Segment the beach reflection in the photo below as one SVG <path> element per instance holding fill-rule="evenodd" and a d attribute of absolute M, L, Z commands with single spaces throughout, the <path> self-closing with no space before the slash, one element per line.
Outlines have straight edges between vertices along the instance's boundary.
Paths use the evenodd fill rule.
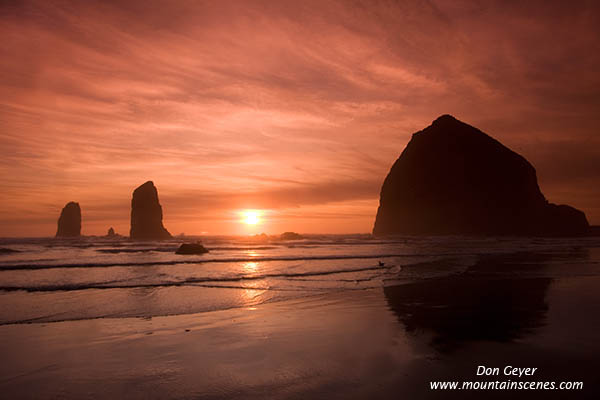
<path fill-rule="evenodd" d="M 246 306 L 256 305 L 262 302 L 263 296 L 268 289 L 266 281 L 263 279 L 258 279 L 256 280 L 249 280 L 243 282 L 242 303 Z M 242 272 L 245 277 L 255 277 L 259 274 L 261 270 L 259 262 L 245 262 L 241 264 L 242 266 Z M 248 308 L 252 310 L 252 307 Z"/>
<path fill-rule="evenodd" d="M 268 289 L 264 287 L 265 283 L 261 281 L 255 281 L 244 284 L 244 288 L 241 295 L 242 304 L 248 307 L 257 305 L 264 302 L 264 295 L 267 293 Z"/>
<path fill-rule="evenodd" d="M 394 312 L 406 331 L 418 340 L 424 340 L 435 350 L 442 353 L 451 352 L 469 343 L 485 341 L 502 342 L 511 342 L 534 332 L 539 328 L 545 325 L 548 308 L 546 297 L 552 278 L 540 276 L 530 277 L 520 277 L 506 272 L 511 270 L 510 262 L 487 259 L 471 267 L 464 275 L 430 279 L 397 286 L 385 287 L 384 293 L 390 309 Z M 506 273 L 492 275 L 480 271 L 489 268 L 491 263 L 496 263 L 493 269 Z M 541 261 L 536 267 L 543 269 L 546 265 Z"/>
<path fill-rule="evenodd" d="M 247 306 L 255 305 L 261 303 L 261 299 L 262 295 L 267 291 L 264 289 L 254 289 L 248 288 L 243 290 L 243 294 L 244 304 Z"/>
<path fill-rule="evenodd" d="M 257 262 L 243 262 L 242 265 L 243 272 L 253 274 L 257 272 L 259 268 L 259 263 Z"/>
<path fill-rule="evenodd" d="M 547 278 L 525 279 L 475 279 L 468 277 L 435 279 L 404 285 L 384 288 L 384 292 L 390 307 L 404 326 L 405 330 L 417 338 L 424 337 L 430 339 L 429 345 L 439 352 L 450 352 L 470 342 L 483 341 L 509 342 L 531 333 L 537 328 L 543 326 L 548 308 L 545 298 L 547 290 L 553 279 Z"/>
<path fill-rule="evenodd" d="M 254 250 L 247 250 L 246 253 L 248 257 L 257 257 L 261 255 L 256 251 Z"/>

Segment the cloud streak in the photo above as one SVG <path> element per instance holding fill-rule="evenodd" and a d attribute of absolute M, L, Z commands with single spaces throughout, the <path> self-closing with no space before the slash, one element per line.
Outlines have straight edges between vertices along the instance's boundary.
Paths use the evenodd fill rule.
<path fill-rule="evenodd" d="M 595 2 L 488 2 L 483 6 L 467 2 L 418 1 L 412 2 L 284 1 L 172 2 L 152 1 L 111 2 L 27 1 L 2 3 L 0 10 L 0 58 L 0 171 L 1 235 L 52 235 L 55 216 L 67 200 L 79 200 L 90 222 L 85 233 L 104 233 L 108 225 L 127 226 L 128 202 L 132 188 L 151 178 L 158 184 L 173 231 L 235 233 L 235 225 L 225 223 L 238 206 L 277 210 L 280 221 L 305 209 L 305 231 L 326 231 L 328 223 L 339 231 L 370 231 L 380 183 L 412 134 L 426 126 L 441 113 L 450 113 L 484 130 L 534 161 L 547 197 L 582 207 L 593 222 L 600 223 L 599 191 L 590 182 L 599 178 L 595 169 L 600 98 L 600 32 L 599 9 Z M 313 216 L 327 215 L 327 224 L 320 224 Z"/>

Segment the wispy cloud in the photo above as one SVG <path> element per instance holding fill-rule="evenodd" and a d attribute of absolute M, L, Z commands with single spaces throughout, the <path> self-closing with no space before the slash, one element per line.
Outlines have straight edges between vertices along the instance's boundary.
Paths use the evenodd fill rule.
<path fill-rule="evenodd" d="M 370 231 L 380 183 L 413 132 L 423 128 L 441 113 L 450 113 L 487 131 L 536 162 L 547 197 L 581 206 L 595 223 L 600 221 L 597 189 L 588 182 L 599 177 L 593 172 L 600 103 L 600 28 L 598 6 L 592 2 L 486 3 L 430 1 L 401 2 L 277 1 L 188 2 L 144 1 L 117 2 L 26 1 L 1 3 L 0 10 L 0 137 L 1 234 L 51 234 L 58 211 L 68 200 L 79 200 L 88 219 L 87 233 L 103 233 L 107 225 L 127 226 L 129 195 L 135 186 L 151 178 L 157 182 L 173 230 L 195 230 L 190 220 L 203 225 L 201 231 L 232 233 L 235 228 L 219 222 L 219 216 L 243 206 L 277 210 L 280 221 L 301 209 L 315 216 L 328 214 L 328 224 L 303 225 L 307 231 L 325 231 L 338 214 L 338 230 Z M 569 155 L 558 144 L 568 142 Z M 349 210 L 357 216 L 347 225 Z"/>

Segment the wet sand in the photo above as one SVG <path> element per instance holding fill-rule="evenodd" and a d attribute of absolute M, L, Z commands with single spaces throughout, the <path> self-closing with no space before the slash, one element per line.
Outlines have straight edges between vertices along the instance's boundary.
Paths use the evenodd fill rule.
<path fill-rule="evenodd" d="M 0 325 L 0 353 L 4 356 L 0 368 L 0 392 L 3 398 L 219 398 L 283 399 L 380 398 L 598 398 L 600 387 L 598 380 L 600 348 L 600 280 L 595 250 L 575 250 L 570 257 L 534 254 L 485 257 L 463 274 L 400 284 L 382 289 L 349 291 L 230 310 L 167 317 L 103 319 L 37 324 Z M 429 381 L 506 380 L 583 381 L 583 391 L 482 391 L 430 391 Z M 502 368 L 507 365 L 538 368 L 533 378 L 476 377 L 477 365 Z"/>

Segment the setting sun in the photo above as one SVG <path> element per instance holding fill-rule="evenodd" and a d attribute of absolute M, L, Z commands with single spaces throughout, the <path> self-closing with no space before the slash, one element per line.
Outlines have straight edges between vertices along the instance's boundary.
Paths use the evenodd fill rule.
<path fill-rule="evenodd" d="M 0 0 L 0 75 L 0 399 L 227 398 L 346 398 L 362 400 L 397 398 L 520 397 L 600 398 L 600 114 L 600 15 L 600 0 L 471 1 L 467 0 L 179 0 L 80 1 L 72 0 Z"/>
<path fill-rule="evenodd" d="M 259 223 L 260 221 L 260 217 L 259 212 L 254 210 L 247 210 L 243 212 L 244 220 L 243 220 L 245 224 L 251 225 L 255 225 Z"/>

